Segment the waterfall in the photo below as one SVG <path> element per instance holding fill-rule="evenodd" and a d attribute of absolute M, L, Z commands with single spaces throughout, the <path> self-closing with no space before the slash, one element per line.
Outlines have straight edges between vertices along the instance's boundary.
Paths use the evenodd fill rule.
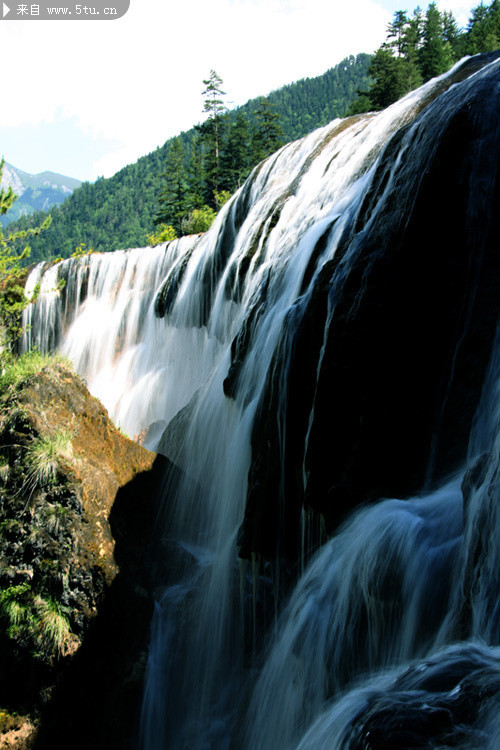
<path fill-rule="evenodd" d="M 163 578 L 157 582 L 139 737 L 132 744 L 145 750 L 169 748 L 254 748 L 388 747 L 392 715 L 408 727 L 393 747 L 425 746 L 421 737 L 485 744 L 500 686 L 496 486 L 498 457 L 494 400 L 498 393 L 498 235 L 500 64 L 494 57 L 465 61 L 381 113 L 339 120 L 286 147 L 257 167 L 238 193 L 226 204 L 208 233 L 149 248 L 91 255 L 33 269 L 26 293 L 41 289 L 25 312 L 24 346 L 64 352 L 122 429 L 169 458 L 181 476 L 168 484 L 153 553 L 163 556 Z M 464 693 L 488 689 L 484 706 L 465 709 Z"/>

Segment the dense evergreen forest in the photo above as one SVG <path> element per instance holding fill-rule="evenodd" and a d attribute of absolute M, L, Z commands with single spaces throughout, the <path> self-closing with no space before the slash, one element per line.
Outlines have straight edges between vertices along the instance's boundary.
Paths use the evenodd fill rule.
<path fill-rule="evenodd" d="M 500 0 L 493 0 L 489 6 L 482 4 L 473 9 L 466 29 L 460 29 L 451 11 L 440 12 L 433 1 L 424 13 L 418 6 L 411 15 L 406 11 L 395 12 L 384 43 L 375 53 L 368 70 L 372 82 L 367 89 L 361 90 L 351 109 L 351 114 L 382 109 L 434 77 L 446 72 L 464 56 L 493 51 L 500 47 Z"/>
<path fill-rule="evenodd" d="M 51 227 L 31 240 L 31 261 L 71 256 L 77 248 L 105 251 L 144 245 L 207 229 L 222 204 L 242 183 L 255 165 L 281 145 L 298 138 L 338 117 L 384 108 L 431 78 L 445 72 L 463 56 L 491 51 L 500 47 L 500 0 L 492 0 L 490 5 L 481 4 L 472 10 L 467 28 L 460 29 L 451 11 L 440 12 L 433 1 L 426 10 L 396 11 L 388 27 L 386 42 L 372 55 L 350 56 L 321 76 L 296 82 L 230 111 L 226 107 L 222 79 L 214 70 L 204 82 L 203 101 L 204 122 L 168 141 L 161 147 L 121 170 L 112 177 L 82 184 L 61 206 L 51 209 Z M 47 217 L 43 211 L 9 225 L 11 230 L 24 231 L 42 224 Z"/>
<path fill-rule="evenodd" d="M 52 223 L 47 231 L 31 240 L 31 262 L 58 257 L 69 257 L 82 242 L 88 250 L 105 251 L 146 245 L 148 235 L 154 231 L 159 211 L 159 196 L 167 188 L 164 174 L 170 170 L 172 161 L 182 152 L 183 183 L 188 183 L 194 196 L 191 200 L 191 209 L 207 204 L 212 210 L 217 208 L 211 185 L 205 185 L 206 153 L 211 135 L 198 126 L 168 141 L 161 147 L 121 170 L 110 178 L 100 178 L 94 183 L 83 183 L 61 206 L 51 209 Z M 266 127 L 269 120 L 276 125 L 270 147 L 296 139 L 337 117 L 346 115 L 359 89 L 370 85 L 367 71 L 371 58 L 368 54 L 348 57 L 321 76 L 302 80 L 270 93 L 266 99 L 257 98 L 236 109 L 222 114 L 224 135 L 220 155 L 224 178 L 218 186 L 223 201 L 226 191 L 232 192 L 250 171 L 251 166 L 266 154 Z M 10 225 L 9 229 L 23 230 L 42 224 L 47 215 L 43 212 L 37 212 Z M 200 98 L 200 114 L 204 104 Z"/>

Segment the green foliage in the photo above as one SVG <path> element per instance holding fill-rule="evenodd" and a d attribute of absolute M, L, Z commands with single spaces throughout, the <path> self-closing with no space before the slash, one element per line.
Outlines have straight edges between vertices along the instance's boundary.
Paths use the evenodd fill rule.
<path fill-rule="evenodd" d="M 10 358 L 6 364 L 4 370 L 0 376 L 0 393 L 4 392 L 10 387 L 16 388 L 19 384 L 27 378 L 37 373 L 50 364 L 61 363 L 69 365 L 69 361 L 61 355 L 53 355 L 41 354 L 38 350 L 34 349 L 22 355 Z"/>
<path fill-rule="evenodd" d="M 468 54 L 474 54 L 496 50 L 500 45 L 500 4 L 499 0 L 493 0 L 489 7 L 482 4 L 473 9 L 467 30 L 467 37 L 466 50 Z"/>
<path fill-rule="evenodd" d="M 21 632 L 23 627 L 30 617 L 30 613 L 31 589 L 28 583 L 12 586 L 0 592 L 0 611 L 2 615 L 7 621 L 7 633 L 10 637 L 14 637 Z"/>
<path fill-rule="evenodd" d="M 233 120 L 228 120 L 225 142 L 221 157 L 221 182 L 229 194 L 235 192 L 249 175 L 253 161 L 251 150 L 251 130 L 249 122 L 239 109 Z"/>
<path fill-rule="evenodd" d="M 369 85 L 368 69 L 372 56 L 365 54 L 348 57 L 322 75 L 314 78 L 305 78 L 268 94 L 266 98 L 279 116 L 279 123 L 283 133 L 282 142 L 286 143 L 301 137 L 318 127 L 327 124 L 336 118 L 346 116 L 359 89 L 363 89 Z M 262 96 L 248 102 L 239 109 L 252 128 L 256 124 L 258 111 L 262 102 Z M 231 118 L 237 114 L 230 113 Z"/>
<path fill-rule="evenodd" d="M 35 654 L 45 658 L 61 655 L 69 639 L 71 632 L 66 610 L 55 600 L 51 598 L 46 599 L 34 594 L 29 583 L 25 583 L 8 587 L 0 592 L 0 614 L 6 622 L 6 632 L 8 637 L 30 648 Z"/>
<path fill-rule="evenodd" d="M 257 163 L 275 151 L 282 145 L 283 131 L 279 121 L 279 115 L 274 104 L 266 98 L 262 98 L 255 114 L 256 123 L 252 135 L 252 159 L 253 163 Z"/>
<path fill-rule="evenodd" d="M 181 138 L 173 138 L 167 154 L 165 171 L 161 176 L 164 180 L 163 186 L 158 196 L 158 210 L 154 220 L 156 224 L 171 225 L 177 234 L 180 230 L 181 222 L 188 208 L 188 183 L 186 177 L 186 161 Z"/>
<path fill-rule="evenodd" d="M 94 252 L 92 248 L 86 249 L 86 244 L 82 242 L 77 246 L 76 246 L 74 251 L 71 255 L 70 257 L 73 258 L 80 258 L 93 253 Z"/>
<path fill-rule="evenodd" d="M 158 197 L 158 209 L 154 223 L 173 227 L 176 234 L 192 234 L 206 231 L 213 221 L 215 214 L 249 174 L 250 168 L 272 153 L 281 145 L 283 134 L 275 107 L 268 99 L 261 98 L 255 111 L 252 129 L 240 111 L 232 123 L 223 102 L 222 78 L 212 69 L 209 79 L 204 80 L 204 112 L 208 114 L 207 120 L 197 128 L 200 137 L 191 140 L 191 154 L 184 148 L 180 137 L 173 139 L 168 150 L 163 185 Z M 157 235 L 147 235 L 150 244 L 159 242 Z"/>
<path fill-rule="evenodd" d="M 164 145 L 108 178 L 100 178 L 94 183 L 84 182 L 62 205 L 51 208 L 52 222 L 49 230 L 31 239 L 31 261 L 53 260 L 55 256 L 70 257 L 79 242 L 102 252 L 123 248 L 143 246 L 158 214 L 158 196 L 164 185 L 167 156 L 173 139 L 169 139 Z M 367 87 L 370 83 L 367 72 L 371 56 L 363 54 L 346 58 L 321 76 L 301 80 L 269 93 L 266 98 L 273 105 L 283 132 L 283 143 L 297 139 L 338 117 L 346 116 L 358 89 Z M 263 99 L 259 97 L 221 116 L 223 131 L 220 147 L 220 182 L 217 189 L 233 193 L 244 181 L 255 164 L 251 157 L 251 134 L 257 124 L 257 112 Z M 193 128 L 178 136 L 182 145 L 188 196 L 187 213 L 206 204 L 216 208 L 207 175 L 206 155 L 208 147 L 199 129 Z M 8 225 L 14 230 L 27 230 L 41 224 L 46 216 L 42 211 Z"/>
<path fill-rule="evenodd" d="M 46 600 L 40 597 L 35 597 L 35 636 L 37 645 L 42 648 L 43 653 L 58 655 L 63 653 L 71 632 L 65 609 L 55 600 L 51 598 Z"/>
<path fill-rule="evenodd" d="M 453 65 L 454 59 L 453 51 L 449 42 L 445 39 L 444 32 L 444 20 L 435 3 L 431 3 L 428 7 L 423 27 L 423 41 L 420 56 L 421 72 L 424 80 L 428 80 L 447 71 Z"/>
<path fill-rule="evenodd" d="M 231 197 L 231 193 L 227 190 L 222 190 L 220 191 L 216 191 L 214 196 L 217 210 L 219 211 L 222 207 Z"/>
<path fill-rule="evenodd" d="M 14 202 L 18 197 L 14 194 L 12 186 L 9 186 L 8 189 L 0 188 L 0 214 L 2 215 L 6 213 L 11 207 Z M 0 176 L 1 176 L 5 162 L 3 158 L 0 162 Z"/>
<path fill-rule="evenodd" d="M 224 103 L 223 98 L 227 93 L 222 90 L 223 80 L 212 68 L 208 79 L 202 80 L 205 87 L 202 93 L 204 99 L 203 112 L 207 114 L 210 121 L 215 123 L 226 112 L 227 108 Z"/>
<path fill-rule="evenodd" d="M 147 236 L 148 245 L 155 246 L 165 242 L 168 242 L 176 239 L 177 237 L 176 233 L 172 225 L 160 224 L 157 228 L 157 232 L 149 234 Z"/>
<path fill-rule="evenodd" d="M 31 488 L 53 484 L 55 482 L 63 460 L 72 456 L 71 439 L 71 434 L 66 431 L 59 431 L 50 436 L 43 436 L 32 441 L 26 452 L 26 462 L 28 470 L 27 486 Z"/>
<path fill-rule="evenodd" d="M 93 606 L 96 582 L 101 574 L 98 560 L 90 572 L 97 577 L 92 583 L 83 582 L 80 542 L 88 521 L 71 474 L 78 462 L 72 454 L 71 437 L 67 430 L 68 425 L 53 426 L 52 434 L 44 438 L 35 425 L 21 395 L 24 380 L 28 374 L 25 393 L 30 393 L 37 383 L 42 389 L 39 396 L 50 395 L 46 388 L 53 371 L 55 377 L 65 380 L 65 372 L 60 364 L 46 368 L 43 379 L 30 376 L 52 360 L 33 352 L 20 358 L 11 369 L 17 372 L 9 379 L 11 386 L 2 399 L 2 411 L 0 465 L 0 535 L 2 546 L 0 561 L 0 640 L 6 652 L 4 662 L 12 669 L 28 664 L 38 674 L 34 660 L 43 664 L 43 674 L 60 658 L 75 653 L 81 641 L 69 628 L 72 622 L 81 633 L 81 623 L 76 612 L 84 607 Z M 51 419 L 50 407 L 44 418 Z M 78 589 L 77 598 L 72 595 Z"/>
<path fill-rule="evenodd" d="M 209 229 L 216 217 L 216 212 L 209 206 L 206 205 L 199 209 L 194 209 L 185 219 L 182 226 L 183 234 L 196 234 L 205 232 Z"/>
<path fill-rule="evenodd" d="M 405 77 L 405 73 L 404 60 L 395 56 L 392 50 L 386 47 L 380 47 L 375 54 L 370 69 L 374 82 L 368 94 L 371 104 L 371 109 L 383 109 L 398 99 L 407 92 Z"/>
<path fill-rule="evenodd" d="M 198 127 L 205 150 L 204 161 L 204 173 L 206 184 L 206 195 L 211 196 L 220 188 L 221 154 L 222 141 L 224 134 L 227 108 L 222 98 L 227 94 L 222 88 L 223 83 L 222 78 L 212 69 L 208 79 L 203 80 L 204 88 L 202 94 L 204 98 L 203 111 L 207 116 L 205 122 Z"/>
<path fill-rule="evenodd" d="M 47 216 L 40 227 L 10 232 L 6 237 L 0 227 L 0 361 L 3 368 L 10 357 L 15 343 L 23 331 L 20 320 L 22 311 L 28 303 L 21 280 L 24 273 L 22 266 L 23 262 L 29 257 L 30 249 L 27 245 L 23 249 L 18 249 L 19 241 L 31 236 L 35 236 L 50 226 L 51 217 Z M 6 214 L 16 198 L 10 185 L 7 190 L 0 188 L 0 215 Z M 0 179 L 2 174 L 4 162 L 3 158 L 0 162 Z"/>
<path fill-rule="evenodd" d="M 430 3 L 424 16 L 418 7 L 410 18 L 406 11 L 396 11 L 389 27 L 386 41 L 376 52 L 367 71 L 372 81 L 367 90 L 358 89 L 358 97 L 349 110 L 353 114 L 373 109 L 382 109 L 424 82 L 449 70 L 463 55 L 492 51 L 500 46 L 500 0 L 493 0 L 490 6 L 480 5 L 474 9 L 466 31 L 461 32 L 451 11 L 440 12 L 435 2 Z"/>

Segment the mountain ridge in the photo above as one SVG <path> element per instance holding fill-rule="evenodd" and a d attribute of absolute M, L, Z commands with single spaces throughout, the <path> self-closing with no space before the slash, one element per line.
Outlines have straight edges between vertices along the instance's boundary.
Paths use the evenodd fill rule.
<path fill-rule="evenodd" d="M 45 211 L 56 205 L 60 205 L 82 184 L 80 180 L 48 170 L 35 174 L 31 174 L 5 161 L 0 185 L 3 189 L 11 186 L 17 198 L 7 215 L 1 216 L 0 222 L 3 227 L 23 216 L 28 216 L 37 211 Z"/>

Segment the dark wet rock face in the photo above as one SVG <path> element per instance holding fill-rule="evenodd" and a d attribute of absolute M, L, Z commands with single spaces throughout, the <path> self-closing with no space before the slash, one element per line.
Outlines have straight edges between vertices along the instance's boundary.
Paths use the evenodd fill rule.
<path fill-rule="evenodd" d="M 488 642 L 498 643 L 500 639 L 500 609 L 498 605 L 499 567 L 498 531 L 500 523 L 500 507 L 498 502 L 500 489 L 500 470 L 497 439 L 490 453 L 484 453 L 474 462 L 466 472 L 462 483 L 462 491 L 464 503 L 464 547 L 463 560 L 460 566 L 458 593 L 454 603 L 448 625 L 448 635 L 450 639 L 469 638 L 478 632 Z"/>
<path fill-rule="evenodd" d="M 456 469 L 465 458 L 470 428 L 479 399 L 482 380 L 488 364 L 500 308 L 499 204 L 500 100 L 497 74 L 455 94 L 451 91 L 427 107 L 413 123 L 396 132 L 384 152 L 358 213 L 347 227 L 333 261 L 323 267 L 312 288 L 290 312 L 280 348 L 275 357 L 253 435 L 247 511 L 240 535 L 242 555 L 247 556 L 253 550 L 268 556 L 297 554 L 299 517 L 303 504 L 323 516 L 330 533 L 355 505 L 385 496 L 404 497 Z M 319 372 L 309 363 L 320 362 Z"/>
<path fill-rule="evenodd" d="M 406 750 L 410 748 L 425 748 L 429 750 L 436 747 L 461 748 L 469 747 L 488 748 L 491 739 L 488 735 L 488 719 L 494 719 L 500 693 L 500 665 L 497 658 L 488 655 L 473 646 L 464 645 L 459 649 L 449 651 L 412 667 L 395 681 L 385 693 L 374 688 L 371 695 L 367 695 L 366 707 L 358 717 L 342 746 L 352 750 Z"/>

